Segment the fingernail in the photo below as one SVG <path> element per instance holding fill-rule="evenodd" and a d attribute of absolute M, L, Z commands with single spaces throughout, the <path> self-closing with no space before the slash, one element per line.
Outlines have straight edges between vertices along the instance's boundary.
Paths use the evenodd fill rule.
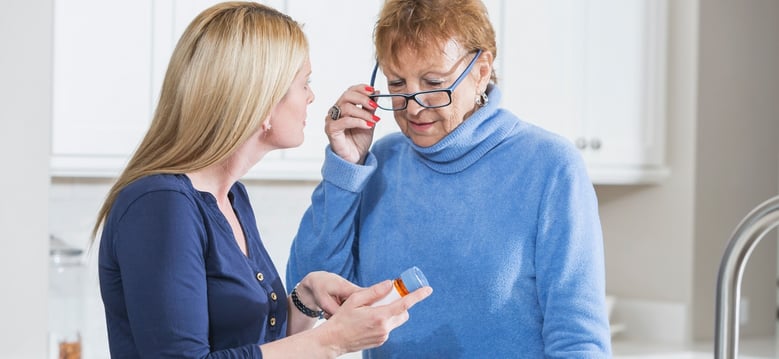
<path fill-rule="evenodd" d="M 369 121 L 365 121 L 368 126 L 370 127 L 374 127 L 375 125 L 375 123 Z"/>
<path fill-rule="evenodd" d="M 377 115 L 372 115 L 372 119 L 376 122 L 380 121 L 381 120 L 380 117 L 376 116 Z"/>
<path fill-rule="evenodd" d="M 372 93 L 376 90 L 371 86 L 366 86 L 365 89 L 367 91 Z"/>
<path fill-rule="evenodd" d="M 378 107 L 377 103 L 371 100 L 369 102 L 369 106 L 370 106 L 375 109 L 376 108 Z"/>

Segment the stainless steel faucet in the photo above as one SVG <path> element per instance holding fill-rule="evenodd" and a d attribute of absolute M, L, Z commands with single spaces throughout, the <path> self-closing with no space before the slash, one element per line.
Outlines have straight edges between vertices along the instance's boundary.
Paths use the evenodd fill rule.
<path fill-rule="evenodd" d="M 739 311 L 741 282 L 745 266 L 752 251 L 761 240 L 763 236 L 779 225 L 779 195 L 766 201 L 756 207 L 746 215 L 733 233 L 724 254 L 720 265 L 717 284 L 716 321 L 715 330 L 715 359 L 736 358 L 738 353 L 738 347 Z"/>

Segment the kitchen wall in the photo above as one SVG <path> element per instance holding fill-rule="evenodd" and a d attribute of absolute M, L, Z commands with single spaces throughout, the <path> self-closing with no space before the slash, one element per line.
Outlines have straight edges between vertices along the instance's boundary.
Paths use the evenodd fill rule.
<path fill-rule="evenodd" d="M 696 149 L 694 267 L 692 304 L 694 321 L 693 334 L 697 338 L 709 335 L 712 322 L 710 294 L 716 289 L 711 274 L 719 265 L 718 255 L 726 245 L 721 233 L 730 233 L 746 213 L 757 204 L 777 194 L 777 164 L 779 160 L 779 42 L 775 39 L 779 31 L 779 2 L 771 0 L 753 0 L 744 2 L 718 1 L 701 1 L 700 12 L 698 112 Z M 743 335 L 752 337 L 775 329 L 776 300 L 771 294 L 776 292 L 776 236 L 774 232 L 754 250 L 745 274 L 742 297 L 749 302 L 750 322 L 742 328 Z"/>
<path fill-rule="evenodd" d="M 711 338 L 713 333 L 714 287 L 719 259 L 732 230 L 749 209 L 778 192 L 779 180 L 779 47 L 774 38 L 779 31 L 779 2 L 772 0 L 729 1 L 725 0 L 670 0 L 670 9 L 667 146 L 671 176 L 661 184 L 648 186 L 597 186 L 606 248 L 607 290 L 620 298 L 616 314 L 628 327 L 622 338 L 680 342 Z M 0 357 L 42 358 L 45 352 L 46 241 L 49 231 L 77 245 L 86 245 L 97 208 L 111 182 L 107 180 L 56 178 L 49 183 L 46 169 L 49 142 L 50 75 L 51 1 L 15 2 L 11 10 L 0 13 L 0 79 L 0 153 L 4 167 L 0 182 L 6 190 L 0 209 L 0 279 L 4 297 L 0 311 Z M 315 183 L 252 181 L 248 185 L 264 240 L 283 275 L 289 243 Z M 744 295 L 750 299 L 750 321 L 741 331 L 746 335 L 772 335 L 776 296 L 776 241 L 766 240 L 755 252 L 745 275 Z M 92 299 L 88 340 L 99 343 L 87 354 L 98 359 L 105 350 L 99 300 Z M 318 101 L 332 102 L 334 94 L 318 94 Z"/>
<path fill-rule="evenodd" d="M 16 1 L 10 6 L 4 2 L 0 17 L 0 165 L 0 187 L 3 191 L 0 206 L 0 305 L 0 358 L 46 358 L 46 312 L 48 241 L 49 135 L 51 104 L 52 0 Z"/>

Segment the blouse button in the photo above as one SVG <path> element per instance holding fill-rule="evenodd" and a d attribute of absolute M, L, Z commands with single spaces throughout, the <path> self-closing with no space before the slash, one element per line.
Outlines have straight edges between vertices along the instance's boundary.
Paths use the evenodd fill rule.
<path fill-rule="evenodd" d="M 275 326 L 276 324 L 276 319 L 275 317 L 271 317 L 269 321 L 270 326 Z"/>
<path fill-rule="evenodd" d="M 271 299 L 274 301 L 276 301 L 278 298 L 276 293 L 274 292 L 273 291 L 270 295 Z"/>
<path fill-rule="evenodd" d="M 262 281 L 264 280 L 264 276 L 263 273 L 259 272 L 256 275 L 256 277 L 258 281 Z"/>

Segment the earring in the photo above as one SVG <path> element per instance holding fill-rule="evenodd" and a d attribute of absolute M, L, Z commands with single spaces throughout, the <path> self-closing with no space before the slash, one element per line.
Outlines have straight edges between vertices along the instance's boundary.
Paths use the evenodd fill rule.
<path fill-rule="evenodd" d="M 487 92 L 483 92 L 475 98 L 475 103 L 481 107 L 486 106 L 489 101 L 489 99 L 486 93 Z"/>

